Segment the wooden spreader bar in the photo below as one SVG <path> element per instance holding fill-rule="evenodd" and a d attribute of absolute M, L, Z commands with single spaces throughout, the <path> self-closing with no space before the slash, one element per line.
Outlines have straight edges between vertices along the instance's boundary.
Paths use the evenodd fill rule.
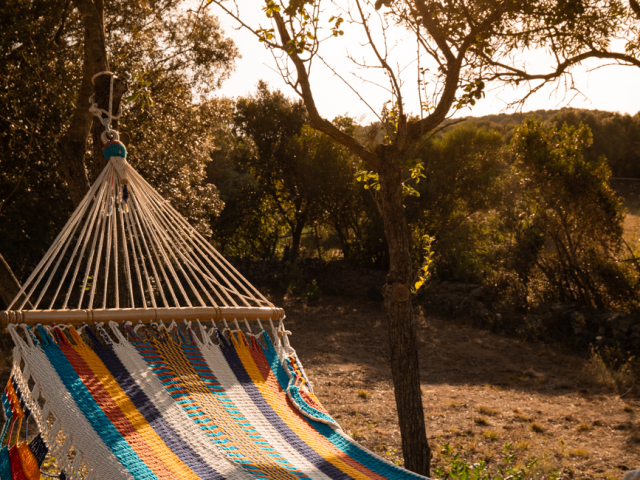
<path fill-rule="evenodd" d="M 24 310 L 18 311 L 12 310 L 1 312 L 0 317 L 0 325 L 5 326 L 9 324 L 46 325 L 57 324 L 65 324 L 80 325 L 84 323 L 90 323 L 116 321 L 127 321 L 148 323 L 162 320 L 167 321 L 194 320 L 198 319 L 202 321 L 217 320 L 245 320 L 278 320 L 284 318 L 284 310 L 275 307 L 169 307 L 167 308 L 134 308 L 47 310 Z"/>

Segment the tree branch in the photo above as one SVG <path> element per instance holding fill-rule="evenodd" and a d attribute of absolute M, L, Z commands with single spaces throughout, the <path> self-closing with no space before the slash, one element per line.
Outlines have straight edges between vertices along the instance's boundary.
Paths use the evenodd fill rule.
<path fill-rule="evenodd" d="M 346 147 L 365 162 L 373 169 L 379 170 L 380 164 L 376 155 L 368 150 L 353 137 L 343 132 L 330 122 L 322 117 L 319 113 L 317 109 L 310 85 L 308 73 L 302 60 L 296 52 L 291 50 L 288 54 L 294 65 L 298 76 L 297 82 L 300 86 L 303 101 L 308 112 L 310 120 L 310 126 L 326 134 L 342 145 Z M 273 15 L 281 40 L 282 45 L 288 45 L 291 39 L 285 23 L 279 12 L 275 12 Z"/>

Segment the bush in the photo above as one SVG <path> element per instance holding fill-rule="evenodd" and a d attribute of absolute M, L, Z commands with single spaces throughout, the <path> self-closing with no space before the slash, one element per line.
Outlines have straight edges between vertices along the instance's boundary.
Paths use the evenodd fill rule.
<path fill-rule="evenodd" d="M 624 212 L 620 200 L 609 185 L 610 170 L 604 157 L 592 162 L 586 161 L 582 152 L 592 144 L 590 129 L 584 125 L 577 127 L 547 127 L 534 118 L 528 118 L 515 131 L 511 142 L 513 196 L 505 205 L 501 214 L 508 237 L 508 266 L 515 271 L 528 298 L 537 302 L 546 300 L 577 303 L 594 308 L 632 308 L 637 302 L 637 286 L 633 273 L 621 259 Z"/>

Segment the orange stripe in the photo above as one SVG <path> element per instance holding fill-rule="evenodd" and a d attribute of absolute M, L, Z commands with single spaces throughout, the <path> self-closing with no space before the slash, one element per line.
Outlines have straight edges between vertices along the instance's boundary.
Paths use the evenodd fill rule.
<path fill-rule="evenodd" d="M 143 462 L 162 480 L 166 479 L 179 480 L 155 454 L 149 447 L 111 397 L 91 369 L 77 353 L 61 331 L 56 333 L 60 348 L 100 408 Z"/>
<path fill-rule="evenodd" d="M 295 407 L 287 395 L 280 387 L 270 368 L 266 359 L 261 351 L 249 347 L 245 337 L 241 332 L 241 345 L 231 334 L 231 339 L 242 362 L 251 379 L 265 399 L 286 424 L 308 445 L 320 455 L 339 469 L 357 480 L 375 479 L 380 480 L 385 480 L 384 478 L 355 461 L 338 449 L 310 426 L 305 418 Z"/>

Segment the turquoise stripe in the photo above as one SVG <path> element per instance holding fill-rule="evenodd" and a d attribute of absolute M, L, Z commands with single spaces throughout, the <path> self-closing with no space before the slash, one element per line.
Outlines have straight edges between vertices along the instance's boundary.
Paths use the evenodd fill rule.
<path fill-rule="evenodd" d="M 307 420 L 311 426 L 340 450 L 347 455 L 369 469 L 390 480 L 406 480 L 410 478 L 420 479 L 424 480 L 426 477 L 421 476 L 400 467 L 397 467 L 388 463 L 341 436 L 336 430 L 329 425 L 307 417 Z M 261 331 L 266 345 L 263 351 L 272 370 L 282 389 L 286 392 L 289 387 L 290 379 L 281 363 L 273 344 L 266 331 Z"/>
<path fill-rule="evenodd" d="M 6 420 L 4 427 L 0 436 L 0 444 L 3 442 L 10 424 L 11 423 L 11 419 L 13 415 L 10 402 L 5 391 L 1 398 L 5 413 Z"/>
<path fill-rule="evenodd" d="M 8 447 L 4 446 L 0 451 L 0 480 L 11 480 L 12 478 L 10 463 L 10 459 Z"/>
<path fill-rule="evenodd" d="M 95 431 L 122 464 L 135 479 L 146 480 L 159 480 L 157 476 L 149 469 L 117 430 L 98 405 L 61 350 L 53 341 L 45 329 L 38 325 L 39 330 L 42 340 L 40 344 L 50 363 L 62 381 L 67 390 L 71 393 L 75 402 Z"/>

